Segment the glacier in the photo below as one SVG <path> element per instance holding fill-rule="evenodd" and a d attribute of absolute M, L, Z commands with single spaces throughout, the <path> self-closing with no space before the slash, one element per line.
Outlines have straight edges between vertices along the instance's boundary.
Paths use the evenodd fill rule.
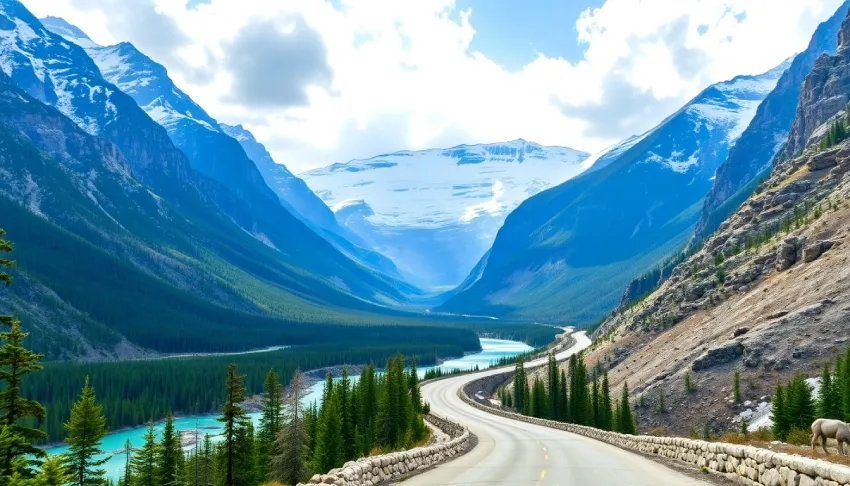
<path fill-rule="evenodd" d="M 491 245 L 506 216 L 527 198 L 576 176 L 584 170 L 583 162 L 589 157 L 587 153 L 564 147 L 545 146 L 519 139 L 503 143 L 455 146 L 451 148 L 396 152 L 332 165 L 298 174 L 335 213 L 340 223 L 351 230 L 379 252 L 389 257 L 408 281 L 426 288 L 445 289 L 459 284 Z"/>

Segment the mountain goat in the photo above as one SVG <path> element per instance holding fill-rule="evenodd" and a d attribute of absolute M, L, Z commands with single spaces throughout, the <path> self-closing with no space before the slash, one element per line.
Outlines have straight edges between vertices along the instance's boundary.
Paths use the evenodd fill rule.
<path fill-rule="evenodd" d="M 829 454 L 826 447 L 827 439 L 832 438 L 838 442 L 838 449 L 841 455 L 846 455 L 844 448 L 844 443 L 850 444 L 850 426 L 842 421 L 831 419 L 818 419 L 813 422 L 811 429 L 813 434 L 811 444 L 813 450 L 815 450 L 815 446 L 819 438 L 822 440 L 822 446 L 825 453 Z"/>

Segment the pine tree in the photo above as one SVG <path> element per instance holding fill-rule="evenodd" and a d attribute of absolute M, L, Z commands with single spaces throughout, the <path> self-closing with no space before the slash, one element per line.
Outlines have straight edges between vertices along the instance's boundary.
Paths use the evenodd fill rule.
<path fill-rule="evenodd" d="M 177 484 L 178 480 L 178 464 L 182 455 L 181 441 L 178 433 L 175 429 L 172 414 L 168 413 L 165 419 L 161 441 L 159 446 L 158 469 L 158 476 L 163 486 L 173 486 Z"/>
<path fill-rule="evenodd" d="M 41 466 L 41 469 L 31 486 L 64 486 L 74 480 L 63 464 L 63 456 L 59 455 L 53 456 L 48 456 Z"/>
<path fill-rule="evenodd" d="M 318 440 L 318 434 L 319 412 L 316 403 L 314 402 L 308 411 L 305 421 L 306 428 L 308 432 L 308 438 L 309 444 L 308 448 L 310 452 L 308 456 L 313 457 L 315 454 L 316 445 Z"/>
<path fill-rule="evenodd" d="M 780 440 L 786 440 L 791 429 L 787 411 L 785 390 L 782 385 L 777 385 L 772 402 L 773 435 Z"/>
<path fill-rule="evenodd" d="M 277 446 L 278 454 L 272 459 L 270 479 L 275 479 L 285 484 L 296 484 L 306 479 L 309 474 L 309 433 L 304 418 L 305 414 L 301 407 L 300 401 L 307 388 L 300 370 L 296 370 L 290 382 L 286 411 L 281 430 L 277 437 Z"/>
<path fill-rule="evenodd" d="M 72 407 L 69 421 L 65 424 L 66 440 L 69 450 L 65 458 L 65 464 L 73 477 L 71 484 L 78 486 L 100 485 L 103 481 L 104 470 L 100 468 L 109 458 L 95 459 L 102 454 L 100 443 L 107 431 L 106 423 L 102 407 L 97 403 L 94 390 L 91 386 L 87 377 L 79 399 Z"/>
<path fill-rule="evenodd" d="M 356 417 L 353 416 L 354 401 L 351 392 L 351 380 L 350 380 L 347 366 L 343 366 L 342 377 L 338 384 L 338 389 L 337 391 L 342 421 L 342 432 L 344 456 L 345 460 L 349 460 L 354 459 L 357 453 L 356 449 L 355 424 Z M 407 385 L 405 382 L 405 389 Z"/>
<path fill-rule="evenodd" d="M 844 421 L 850 422 L 850 348 L 847 349 L 840 366 L 841 371 L 839 375 L 841 401 L 844 418 Z"/>
<path fill-rule="evenodd" d="M 558 418 L 560 391 L 559 393 L 560 377 L 559 371 L 554 354 L 550 353 L 548 360 L 547 379 L 549 403 L 548 408 L 550 412 L 550 418 L 557 420 Z"/>
<path fill-rule="evenodd" d="M 410 376 L 409 381 L 410 395 L 414 413 L 419 414 L 422 412 L 422 404 L 421 391 L 419 387 L 419 382 L 416 359 L 414 357 L 409 376 Z"/>
<path fill-rule="evenodd" d="M 805 430 L 809 428 L 814 420 L 815 405 L 812 395 L 812 390 L 802 375 L 796 375 L 789 384 L 787 390 L 786 398 L 788 418 L 792 430 L 796 428 Z"/>
<path fill-rule="evenodd" d="M 567 422 L 569 415 L 568 381 L 565 370 L 561 370 L 560 375 L 559 387 L 558 414 L 558 420 Z"/>
<path fill-rule="evenodd" d="M 214 454 L 215 452 L 209 434 L 205 434 L 204 439 L 203 446 L 200 453 L 198 477 L 196 482 L 197 486 L 213 486 L 214 482 Z"/>
<path fill-rule="evenodd" d="M 602 379 L 601 392 L 600 417 L 600 423 L 598 427 L 604 430 L 613 430 L 613 425 L 612 421 L 613 417 L 612 403 L 610 395 L 610 390 L 608 376 L 607 372 L 605 372 Z"/>
<path fill-rule="evenodd" d="M 628 387 L 627 383 L 624 383 L 623 388 L 622 395 L 619 408 L 620 408 L 620 417 L 618 421 L 620 430 L 621 433 L 633 435 L 637 433 L 634 419 L 632 414 L 630 405 Z"/>
<path fill-rule="evenodd" d="M 741 399 L 740 386 L 740 376 L 738 371 L 735 371 L 733 378 L 733 400 L 735 403 L 739 403 Z"/>
<path fill-rule="evenodd" d="M 600 401 L 599 384 L 598 380 L 595 375 L 592 381 L 591 401 L 592 419 L 590 425 L 598 428 L 600 424 Z"/>
<path fill-rule="evenodd" d="M 364 367 L 361 373 L 358 389 L 358 401 L 360 405 L 358 409 L 359 416 L 357 421 L 358 427 L 358 448 L 360 455 L 367 456 L 374 445 L 376 432 L 376 418 L 375 413 L 378 408 L 378 394 L 376 386 L 375 368 L 372 362 L 368 366 Z"/>
<path fill-rule="evenodd" d="M 532 416 L 539 418 L 549 418 L 549 400 L 543 383 L 541 379 L 537 377 L 532 389 L 532 398 L 531 402 Z"/>
<path fill-rule="evenodd" d="M 125 486 L 130 486 L 132 483 L 132 471 L 131 467 L 132 447 L 129 437 L 125 442 L 124 452 L 125 456 L 125 461 L 123 478 L 122 484 Z"/>
<path fill-rule="evenodd" d="M 690 372 L 686 372 L 685 379 L 685 390 L 687 393 L 691 393 L 695 390 L 695 386 L 692 380 L 692 378 Z"/>
<path fill-rule="evenodd" d="M 238 427 L 235 439 L 233 480 L 235 485 L 252 485 L 260 483 L 257 473 L 254 426 L 252 421 L 246 420 Z"/>
<path fill-rule="evenodd" d="M 524 365 L 522 358 L 517 360 L 515 367 L 514 380 L 514 397 L 513 401 L 514 407 L 520 414 L 526 409 L 526 400 L 525 393 L 527 389 L 526 374 L 525 376 Z"/>
<path fill-rule="evenodd" d="M 17 470 L 22 479 L 31 478 L 35 473 L 38 458 L 44 457 L 44 452 L 31 444 L 47 439 L 47 435 L 42 430 L 23 424 L 27 421 L 38 420 L 45 418 L 45 408 L 36 401 L 24 398 L 21 394 L 21 389 L 24 379 L 29 375 L 42 369 L 40 361 L 43 356 L 26 349 L 22 343 L 29 333 L 22 332 L 19 321 L 8 315 L 0 315 L 0 324 L 10 330 L 0 333 L 0 413 L 0 425 L 7 428 L 6 439 L 0 443 L 0 481 L 11 477 L 13 470 Z M 11 276 L 1 269 L 14 265 L 13 261 L 0 257 L 0 283 L 9 286 L 12 280 Z M 0 254 L 12 252 L 12 244 L 2 238 L 6 232 L 0 228 Z M 20 439 L 11 437 L 18 435 Z"/>
<path fill-rule="evenodd" d="M 840 420 L 842 417 L 840 402 L 836 403 L 836 388 L 839 386 L 838 379 L 834 380 L 829 368 L 828 364 L 824 364 L 821 376 L 821 384 L 818 395 L 817 406 L 817 410 L 819 417 L 824 418 L 836 419 Z"/>
<path fill-rule="evenodd" d="M 143 437 L 144 442 L 143 445 L 133 456 L 130 463 L 130 467 L 133 477 L 132 486 L 158 486 L 163 483 L 160 476 L 161 468 L 159 467 L 160 461 L 160 449 L 157 443 L 154 428 L 154 424 L 151 420 Z"/>
<path fill-rule="evenodd" d="M 338 395 L 332 391 L 322 406 L 319 416 L 319 422 L 317 426 L 317 434 L 315 450 L 313 459 L 314 463 L 313 467 L 316 472 L 324 473 L 343 464 L 345 457 L 342 432 L 342 414 L 340 408 Z"/>
<path fill-rule="evenodd" d="M 245 425 L 246 418 L 245 413 L 239 404 L 244 400 L 245 389 L 244 384 L 244 376 L 237 375 L 235 363 L 228 366 L 228 371 L 225 389 L 225 398 L 222 415 L 218 420 L 224 424 L 223 438 L 225 481 L 225 486 L 236 486 L 234 468 L 236 461 L 238 436 Z"/>
<path fill-rule="evenodd" d="M 261 403 L 261 414 L 259 424 L 257 450 L 258 476 L 264 479 L 270 476 L 268 469 L 269 460 L 278 455 L 277 444 L 276 440 L 281 428 L 283 398 L 282 393 L 282 387 L 275 369 L 271 368 L 266 375 L 263 387 L 263 395 Z"/>

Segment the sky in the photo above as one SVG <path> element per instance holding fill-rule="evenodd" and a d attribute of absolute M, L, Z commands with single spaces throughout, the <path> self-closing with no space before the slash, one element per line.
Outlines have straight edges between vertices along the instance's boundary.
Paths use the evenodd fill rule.
<path fill-rule="evenodd" d="M 83 29 L 94 41 L 105 46 L 126 40 L 166 67 L 175 83 L 218 120 L 230 124 L 244 124 L 270 151 L 276 160 L 297 173 L 333 163 L 406 149 L 413 150 L 476 143 L 492 143 L 522 138 L 546 145 L 558 145 L 593 152 L 652 127 L 711 84 L 739 75 L 763 73 L 805 48 L 817 25 L 833 14 L 842 0 L 174 0 L 21 0 L 36 16 L 57 15 Z"/>

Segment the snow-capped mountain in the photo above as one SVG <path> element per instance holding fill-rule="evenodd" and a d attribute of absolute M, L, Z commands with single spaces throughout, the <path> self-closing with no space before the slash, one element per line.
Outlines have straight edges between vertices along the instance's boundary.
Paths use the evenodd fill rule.
<path fill-rule="evenodd" d="M 148 116 L 164 128 L 175 145 L 185 153 L 194 169 L 223 184 L 255 207 L 278 215 L 281 206 L 321 235 L 343 253 L 366 266 L 395 277 L 397 273 L 391 262 L 372 251 L 347 241 L 336 224 L 333 214 L 326 206 L 322 212 L 323 204 L 300 179 L 291 175 L 284 166 L 275 164 L 263 147 L 244 128 L 235 137 L 173 83 L 164 67 L 145 55 L 131 44 L 125 42 L 112 46 L 100 46 L 91 41 L 85 33 L 62 19 L 47 18 L 44 25 L 70 42 L 80 42 L 106 79 L 135 100 Z M 255 160 L 247 155 L 248 148 L 257 156 Z"/>
<path fill-rule="evenodd" d="M 504 143 L 480 145 L 463 145 L 447 149 L 399 152 L 337 164 L 299 174 L 313 190 L 335 211 L 338 220 L 377 250 L 392 259 L 403 274 L 413 282 L 430 287 L 451 286 L 459 284 L 488 248 L 507 214 L 530 196 L 574 177 L 583 170 L 582 163 L 589 154 L 562 147 L 546 147 L 522 140 Z"/>
<path fill-rule="evenodd" d="M 593 165 L 583 174 L 527 200 L 508 216 L 490 251 L 476 267 L 478 279 L 472 284 L 468 278 L 463 289 L 451 297 L 440 310 L 481 315 L 510 315 L 526 318 L 555 320 L 562 323 L 584 324 L 596 320 L 616 304 L 627 282 L 683 245 L 691 235 L 703 199 L 711 186 L 716 169 L 753 117 L 759 104 L 773 90 L 787 63 L 759 76 L 741 76 L 709 87 L 682 108 L 645 134 L 627 139 L 591 159 Z"/>
<path fill-rule="evenodd" d="M 814 33 L 806 50 L 795 56 L 789 68 L 778 82 L 776 87 L 761 104 L 756 115 L 734 147 L 730 151 L 727 158 L 718 169 L 714 185 L 707 195 L 702 214 L 695 230 L 695 240 L 701 241 L 708 237 L 754 190 L 760 176 L 768 172 L 775 155 L 785 143 L 794 120 L 800 93 L 800 85 L 822 55 L 836 53 L 838 33 L 850 7 L 850 1 L 845 1 L 831 18 L 821 24 Z"/>
<path fill-rule="evenodd" d="M 156 194 L 157 200 L 177 208 L 195 225 L 197 239 L 209 245 L 211 257 L 228 259 L 228 265 L 246 265 L 242 252 L 266 259 L 268 264 L 263 279 L 288 295 L 292 292 L 318 300 L 328 298 L 338 305 L 364 306 L 364 301 L 383 303 L 403 299 L 398 281 L 372 271 L 346 257 L 287 211 L 265 183 L 238 143 L 223 133 L 210 130 L 199 123 L 191 123 L 178 147 L 166 130 L 141 109 L 134 99 L 103 77 L 98 67 L 82 47 L 50 31 L 17 0 L 0 0 L 0 67 L 16 86 L 38 101 L 55 108 L 87 133 L 108 139 L 125 160 L 134 178 Z M 202 133 L 220 136 L 222 143 L 213 149 L 204 137 L 196 135 Z M 259 267 L 231 268 L 231 276 L 243 271 L 252 274 Z M 279 277 L 270 281 L 268 271 L 273 268 Z M 282 277 L 287 273 L 298 277 Z"/>

